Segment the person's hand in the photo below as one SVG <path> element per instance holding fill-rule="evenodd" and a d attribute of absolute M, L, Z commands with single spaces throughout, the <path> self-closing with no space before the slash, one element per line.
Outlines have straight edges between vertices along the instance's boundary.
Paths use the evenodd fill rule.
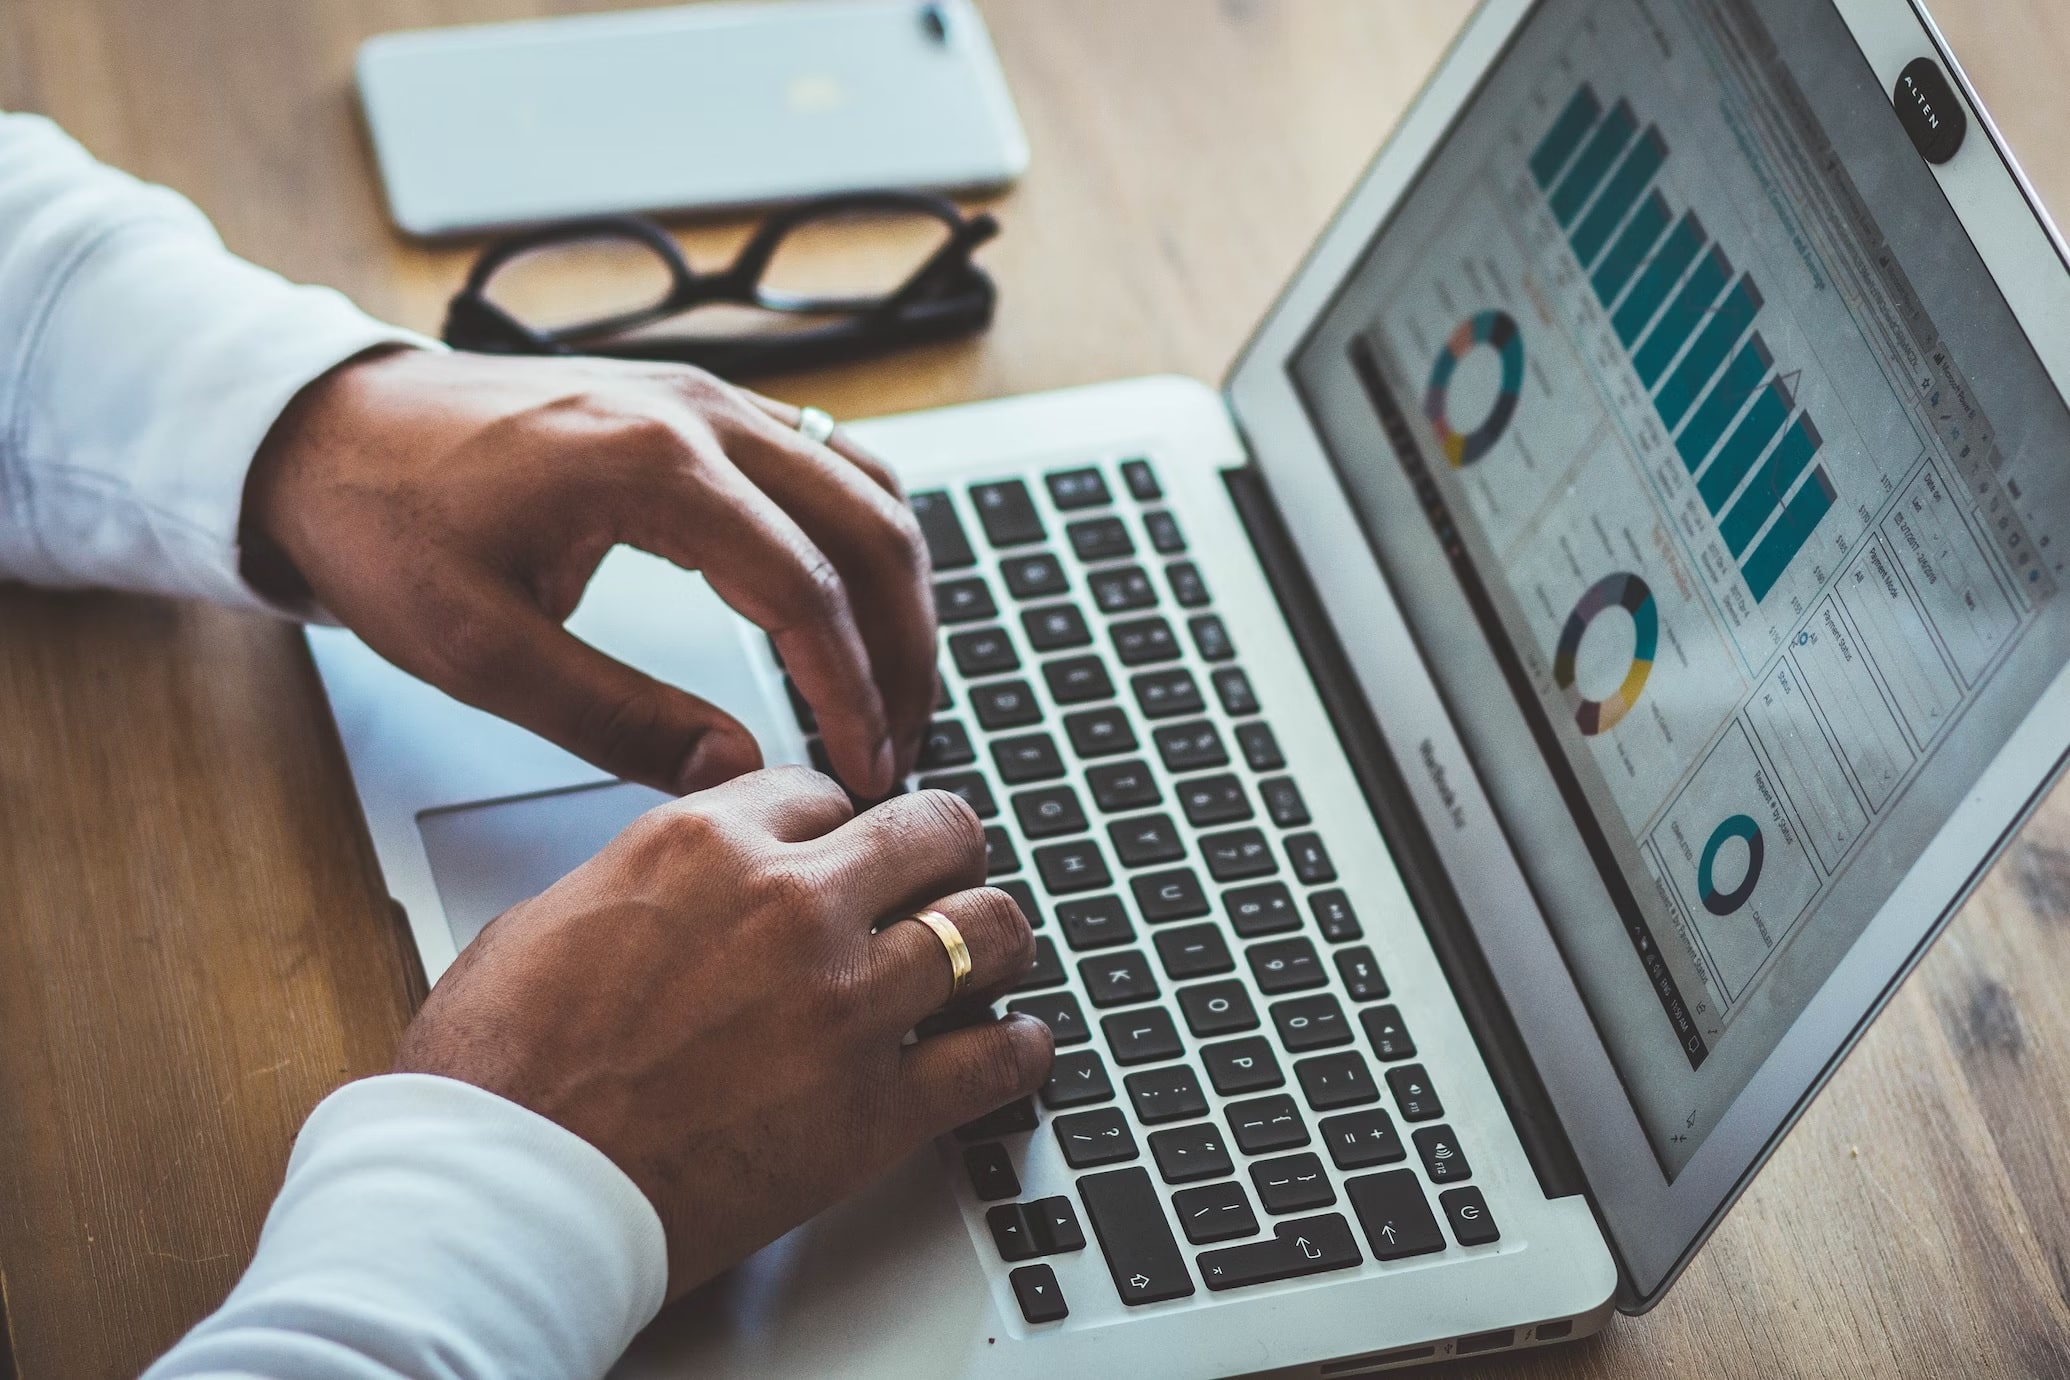
<path fill-rule="evenodd" d="M 404 1036 L 396 1069 L 463 1079 L 536 1111 L 596 1145 L 649 1196 L 667 1233 L 671 1298 L 710 1277 L 881 1174 L 928 1139 L 1039 1087 L 1051 1066 L 1052 1036 L 1038 1020 L 1013 1015 L 902 1045 L 902 1036 L 950 995 L 950 967 L 942 942 L 926 925 L 897 919 L 929 906 L 960 929 L 972 956 L 967 996 L 978 1004 L 1023 974 L 1034 956 L 1030 925 L 1007 894 L 984 886 L 985 850 L 977 817 L 958 796 L 931 790 L 898 797 L 859 816 L 829 778 L 795 767 L 757 773 L 651 811 L 564 881 L 492 922 L 444 975 Z"/>
<path fill-rule="evenodd" d="M 247 479 L 243 532 L 246 572 L 261 588 L 290 600 L 306 592 L 383 656 L 465 702 L 515 721 L 614 774 L 680 795 L 761 765 L 753 737 L 724 710 L 636 672 L 576 639 L 562 627 L 607 551 L 623 542 L 703 573 L 721 598 L 772 634 L 793 680 L 814 709 L 835 770 L 863 798 L 883 796 L 914 764 L 935 696 L 935 630 L 926 547 L 896 482 L 884 467 L 840 437 L 815 445 L 795 431 L 796 410 L 743 392 L 693 368 L 581 359 L 534 360 L 399 350 L 344 364 L 303 391 L 271 431 Z"/>

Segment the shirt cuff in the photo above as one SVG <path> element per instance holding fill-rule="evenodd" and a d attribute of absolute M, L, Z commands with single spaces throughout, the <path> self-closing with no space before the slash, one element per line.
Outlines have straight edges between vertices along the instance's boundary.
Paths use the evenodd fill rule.
<path fill-rule="evenodd" d="M 607 1156 L 574 1134 L 525 1108 L 465 1083 L 403 1073 L 351 1083 L 322 1102 L 305 1124 L 250 1268 L 221 1309 L 148 1372 L 147 1380 L 236 1373 L 369 1377 L 601 1376 L 659 1310 L 667 1294 L 667 1257 L 662 1226 L 646 1196 Z"/>

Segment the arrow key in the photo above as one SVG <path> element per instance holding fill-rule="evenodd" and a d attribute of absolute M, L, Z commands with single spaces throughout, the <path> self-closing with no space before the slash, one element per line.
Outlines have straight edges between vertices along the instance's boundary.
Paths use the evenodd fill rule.
<path fill-rule="evenodd" d="M 1050 1077 L 1041 1090 L 1042 1101 L 1046 1107 L 1056 1110 L 1105 1102 L 1113 1098 L 1114 1090 L 1109 1076 L 1098 1054 L 1088 1049 L 1058 1055 L 1054 1061 Z"/>
<path fill-rule="evenodd" d="M 1348 1180 L 1344 1188 L 1365 1230 L 1367 1240 L 1377 1260 L 1391 1260 L 1443 1250 L 1446 1243 L 1412 1169 L 1400 1169 Z"/>
<path fill-rule="evenodd" d="M 1350 1228 L 1341 1215 L 1328 1214 L 1277 1224 L 1274 1239 L 1200 1254 L 1197 1261 L 1203 1281 L 1211 1292 L 1348 1268 L 1359 1264 L 1362 1258 Z"/>
<path fill-rule="evenodd" d="M 1009 1281 L 1025 1320 L 1032 1325 L 1061 1321 L 1068 1316 L 1068 1309 L 1051 1267 L 1045 1263 L 1017 1268 L 1009 1273 Z"/>

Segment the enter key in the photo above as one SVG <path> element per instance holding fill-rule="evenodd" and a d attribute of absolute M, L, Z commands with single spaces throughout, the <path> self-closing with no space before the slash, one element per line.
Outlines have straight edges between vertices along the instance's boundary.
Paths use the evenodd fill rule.
<path fill-rule="evenodd" d="M 1197 1262 L 1202 1279 L 1211 1292 L 1353 1267 L 1362 1259 L 1352 1231 L 1342 1215 L 1326 1214 L 1277 1224 L 1273 1239 L 1200 1254 Z"/>

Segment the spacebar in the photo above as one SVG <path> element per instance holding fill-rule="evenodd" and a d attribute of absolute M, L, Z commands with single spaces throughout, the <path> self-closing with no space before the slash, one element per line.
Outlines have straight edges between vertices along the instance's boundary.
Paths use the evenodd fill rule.
<path fill-rule="evenodd" d="M 1148 1173 L 1139 1166 L 1078 1178 L 1077 1185 L 1087 1214 L 1093 1226 L 1123 1304 L 1134 1306 L 1189 1296 L 1196 1291 Z"/>
<path fill-rule="evenodd" d="M 1349 1226 L 1341 1215 L 1330 1214 L 1277 1224 L 1274 1239 L 1201 1254 L 1198 1260 L 1202 1278 L 1211 1292 L 1347 1268 L 1359 1264 L 1362 1258 Z"/>

